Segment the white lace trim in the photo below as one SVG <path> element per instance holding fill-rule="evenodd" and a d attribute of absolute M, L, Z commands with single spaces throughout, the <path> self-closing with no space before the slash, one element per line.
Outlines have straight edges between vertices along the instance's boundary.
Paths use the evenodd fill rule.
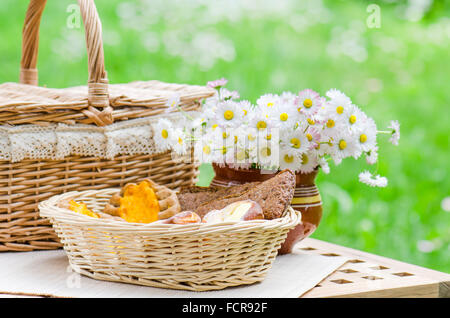
<path fill-rule="evenodd" d="M 104 127 L 97 127 L 89 125 L 82 125 L 52 124 L 48 126 L 24 125 L 11 127 L 7 126 L 0 126 L 0 160 L 5 160 L 16 162 L 26 159 L 47 159 L 60 160 L 70 155 L 93 156 L 101 158 L 112 159 L 118 155 L 152 154 L 158 152 L 153 141 L 153 125 L 162 117 L 168 119 L 177 127 L 185 121 L 182 113 L 169 113 L 142 119 L 135 119 L 117 123 Z"/>

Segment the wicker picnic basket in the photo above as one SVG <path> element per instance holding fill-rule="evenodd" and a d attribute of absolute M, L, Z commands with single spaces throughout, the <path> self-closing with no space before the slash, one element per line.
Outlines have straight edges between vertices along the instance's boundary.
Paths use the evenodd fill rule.
<path fill-rule="evenodd" d="M 37 249 L 52 249 L 62 246 L 48 221 L 39 217 L 37 207 L 38 203 L 54 195 L 70 191 L 121 187 L 128 183 L 147 177 L 172 189 L 192 184 L 197 174 L 197 164 L 174 161 L 170 153 L 157 151 L 154 143 L 152 125 L 161 117 L 171 120 L 180 120 L 181 112 L 165 105 L 175 96 L 179 96 L 180 108 L 185 112 L 196 111 L 202 99 L 213 95 L 213 91 L 205 87 L 163 83 L 156 81 L 146 81 L 109 85 L 105 69 L 100 20 L 93 0 L 78 0 L 85 28 L 88 57 L 89 82 L 87 86 L 56 89 L 38 87 L 37 64 L 39 25 L 46 0 L 31 0 L 26 14 L 23 37 L 20 83 L 3 83 L 0 87 L 0 251 L 25 251 Z"/>
<path fill-rule="evenodd" d="M 78 192 L 70 192 L 50 198 L 39 205 L 41 216 L 49 218 L 62 242 L 72 268 L 76 272 L 97 279 L 130 283 L 148 286 L 197 291 L 216 290 L 232 286 L 251 284 L 263 280 L 276 257 L 277 253 L 289 230 L 301 222 L 301 213 L 289 207 L 284 216 L 278 219 L 183 225 L 175 224 L 140 224 L 101 218 L 99 219 L 76 213 L 60 207 L 60 203 L 72 200 L 85 203 L 94 212 L 101 213 L 105 205 L 119 189 L 103 189 Z"/>

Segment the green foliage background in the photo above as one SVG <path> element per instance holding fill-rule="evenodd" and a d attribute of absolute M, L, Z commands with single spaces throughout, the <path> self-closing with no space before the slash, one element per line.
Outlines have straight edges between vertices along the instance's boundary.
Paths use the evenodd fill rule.
<path fill-rule="evenodd" d="M 442 200 L 450 196 L 449 160 L 450 44 L 450 4 L 444 1 L 434 1 L 432 6 L 419 21 L 414 22 L 400 17 L 407 1 L 323 1 L 329 16 L 317 19 L 305 29 L 296 29 L 299 21 L 310 22 L 310 15 L 294 10 L 291 15 L 268 14 L 255 18 L 243 15 L 238 19 L 225 19 L 196 27 L 232 41 L 235 52 L 228 60 L 218 58 L 212 65 L 201 66 L 193 59 L 188 60 L 170 52 L 170 43 L 157 45 L 145 41 L 146 33 L 162 36 L 169 29 L 182 35 L 197 32 L 193 27 L 205 9 L 201 6 L 186 15 L 190 1 L 169 1 L 165 8 L 159 0 L 155 15 L 165 15 L 166 19 L 146 24 L 146 14 L 141 11 L 137 29 L 120 23 L 124 0 L 96 0 L 97 6 L 103 23 L 106 65 L 111 83 L 156 79 L 169 82 L 200 84 L 221 77 L 229 79 L 229 88 L 238 90 L 243 98 L 255 101 L 259 95 L 270 92 L 279 93 L 286 90 L 295 91 L 311 87 L 323 94 L 330 88 L 341 89 L 370 116 L 375 119 L 380 129 L 384 129 L 392 118 L 400 120 L 402 136 L 399 147 L 392 146 L 383 136 L 379 137 L 380 152 L 377 173 L 389 178 L 389 187 L 382 189 L 370 188 L 357 181 L 358 173 L 367 167 L 364 161 L 347 160 L 328 175 L 320 174 L 318 181 L 324 203 L 324 219 L 313 237 L 443 271 L 450 272 L 450 213 Z M 85 84 L 87 77 L 87 63 L 83 45 L 83 28 L 67 28 L 69 0 L 49 0 L 42 23 L 39 58 L 40 84 L 52 87 L 64 87 Z M 2 0 L 0 4 L 0 82 L 17 81 L 19 72 L 22 24 L 28 1 Z M 366 7 L 371 3 L 377 3 L 381 9 L 381 28 L 368 28 Z M 355 29 L 358 45 L 366 50 L 355 59 L 345 53 L 353 49 L 353 34 L 340 31 Z M 207 185 L 212 177 L 212 167 L 205 165 L 201 167 L 200 185 Z M 148 8 L 153 1 L 127 1 L 128 7 Z M 333 40 L 339 39 L 339 50 L 332 46 Z M 425 244 L 431 245 L 429 250 L 420 247 Z"/>

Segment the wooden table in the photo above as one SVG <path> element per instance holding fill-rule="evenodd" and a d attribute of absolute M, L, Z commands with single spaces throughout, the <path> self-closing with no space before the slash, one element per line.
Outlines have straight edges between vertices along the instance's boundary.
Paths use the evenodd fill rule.
<path fill-rule="evenodd" d="M 383 257 L 321 241 L 313 239 L 306 239 L 295 246 L 294 253 L 305 253 L 318 254 L 328 257 L 344 256 L 349 259 L 346 263 L 312 289 L 302 296 L 306 298 L 319 297 L 450 297 L 450 274 L 440 272 L 409 264 Z M 17 294 L 0 294 L 0 297 L 36 297 Z"/>
<path fill-rule="evenodd" d="M 301 297 L 316 297 L 427 297 L 441 297 L 450 298 L 450 274 L 444 273 L 383 257 L 321 241 L 313 239 L 306 239 L 295 246 L 294 252 L 319 254 L 330 257 L 343 256 L 349 258 L 350 260 L 308 292 Z"/>

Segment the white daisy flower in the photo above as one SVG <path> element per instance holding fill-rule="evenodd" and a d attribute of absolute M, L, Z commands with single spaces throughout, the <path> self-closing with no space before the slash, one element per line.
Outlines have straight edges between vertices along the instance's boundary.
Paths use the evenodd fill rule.
<path fill-rule="evenodd" d="M 299 156 L 291 154 L 286 147 L 282 146 L 279 153 L 279 165 L 281 170 L 285 169 L 289 169 L 295 172 L 299 170 L 301 165 L 301 160 Z"/>
<path fill-rule="evenodd" d="M 298 100 L 298 111 L 304 114 L 309 117 L 317 113 L 321 107 L 324 101 L 323 100 L 318 93 L 310 89 L 306 89 L 300 92 L 299 91 Z"/>
<path fill-rule="evenodd" d="M 360 182 L 368 185 L 374 187 L 386 187 L 388 183 L 388 182 L 387 178 L 379 176 L 380 175 L 374 176 L 368 171 L 365 171 L 359 174 L 359 180 Z"/>
<path fill-rule="evenodd" d="M 278 95 L 270 94 L 265 94 L 258 99 L 256 103 L 261 109 L 268 108 L 276 107 L 279 103 L 280 102 L 280 98 Z"/>
<path fill-rule="evenodd" d="M 292 130 L 288 130 L 282 131 L 280 136 L 281 144 L 286 147 L 287 151 L 291 154 L 298 155 L 307 152 L 310 146 L 310 142 L 307 137 L 300 129 Z"/>
<path fill-rule="evenodd" d="M 340 164 L 343 158 L 351 157 L 358 158 L 361 154 L 361 150 L 356 142 L 354 137 L 349 134 L 341 133 L 335 136 L 334 135 L 332 142 L 332 146 L 333 150 L 331 155 L 336 165 Z"/>
<path fill-rule="evenodd" d="M 295 123 L 299 120 L 298 112 L 293 108 L 291 104 L 283 103 L 278 107 L 274 108 L 270 113 L 271 121 L 274 127 L 283 128 L 289 128 L 291 129 L 295 127 Z"/>
<path fill-rule="evenodd" d="M 168 107 L 166 110 L 167 112 L 171 112 L 176 111 L 179 105 L 180 101 L 180 94 L 176 93 L 174 93 L 168 98 L 166 104 L 164 104 Z"/>
<path fill-rule="evenodd" d="M 338 90 L 334 89 L 330 89 L 326 94 L 330 99 L 326 104 L 326 106 L 327 110 L 331 112 L 335 118 L 337 118 L 343 115 L 345 116 L 349 110 L 350 107 L 352 103 L 351 104 L 351 99 L 348 97 L 343 93 Z"/>
<path fill-rule="evenodd" d="M 318 160 L 316 156 L 312 153 L 311 153 L 307 152 L 309 153 L 304 153 L 300 155 L 301 157 L 301 165 L 299 171 L 302 173 L 309 173 L 316 169 L 318 165 Z"/>
<path fill-rule="evenodd" d="M 274 145 L 275 143 L 265 138 L 265 135 L 260 134 L 258 137 L 257 156 L 257 163 L 262 166 L 265 167 L 279 166 L 278 161 L 278 149 L 274 148 L 279 146 L 278 144 Z"/>
<path fill-rule="evenodd" d="M 157 123 L 153 125 L 153 137 L 155 142 L 155 146 L 158 151 L 163 152 L 169 150 L 171 150 L 175 136 L 174 135 L 174 129 L 173 125 L 169 120 L 165 119 L 159 119 Z"/>
<path fill-rule="evenodd" d="M 361 124 L 359 126 L 354 132 L 356 139 L 357 142 L 363 151 L 367 152 L 371 149 L 372 149 L 377 146 L 376 145 L 377 128 L 375 123 L 372 119 L 367 117 L 365 121 Z"/>
<path fill-rule="evenodd" d="M 254 106 L 247 100 L 243 100 L 238 103 L 240 109 L 242 110 L 243 114 L 244 120 L 248 120 L 250 118 L 250 114 L 253 110 Z"/>
<path fill-rule="evenodd" d="M 400 138 L 400 123 L 397 121 L 399 120 L 395 120 L 391 121 L 389 126 L 387 127 L 392 130 L 392 134 L 389 140 L 392 144 L 398 146 L 398 142 Z"/>
<path fill-rule="evenodd" d="M 183 155 L 187 153 L 188 146 L 188 141 L 186 140 L 186 136 L 182 129 L 180 128 L 176 128 L 173 133 L 174 139 L 173 147 L 172 147 L 176 154 L 181 155 Z"/>
<path fill-rule="evenodd" d="M 323 157 L 319 157 L 318 162 L 318 164 L 322 170 L 325 174 L 329 174 L 330 172 L 330 168 L 327 160 Z"/>
<path fill-rule="evenodd" d="M 204 134 L 203 135 L 197 136 L 194 146 L 194 156 L 197 161 L 203 163 L 211 163 L 213 162 L 214 152 L 214 143 L 213 138 L 210 136 L 212 135 Z"/>
<path fill-rule="evenodd" d="M 243 113 L 239 106 L 236 102 L 229 100 L 219 103 L 215 115 L 215 120 L 219 126 L 224 127 L 239 127 L 242 121 Z"/>
<path fill-rule="evenodd" d="M 270 128 L 273 127 L 272 118 L 271 119 L 272 113 L 268 107 L 263 108 L 259 107 L 252 112 L 252 113 L 249 119 L 249 127 L 258 130 L 258 132 L 262 132 L 265 131 Z"/>
<path fill-rule="evenodd" d="M 280 96 L 280 98 L 281 102 L 286 103 L 288 103 L 294 105 L 298 104 L 297 99 L 298 99 L 298 95 L 296 95 L 291 92 L 283 92 Z"/>
<path fill-rule="evenodd" d="M 360 110 L 357 106 L 352 104 L 349 109 L 345 117 L 346 119 L 345 123 L 349 128 L 352 132 L 362 127 L 368 118 L 364 112 Z"/>
<path fill-rule="evenodd" d="M 374 164 L 377 162 L 378 158 L 378 148 L 379 147 L 375 146 L 373 148 L 368 150 L 366 153 L 366 162 L 369 164 Z"/>

